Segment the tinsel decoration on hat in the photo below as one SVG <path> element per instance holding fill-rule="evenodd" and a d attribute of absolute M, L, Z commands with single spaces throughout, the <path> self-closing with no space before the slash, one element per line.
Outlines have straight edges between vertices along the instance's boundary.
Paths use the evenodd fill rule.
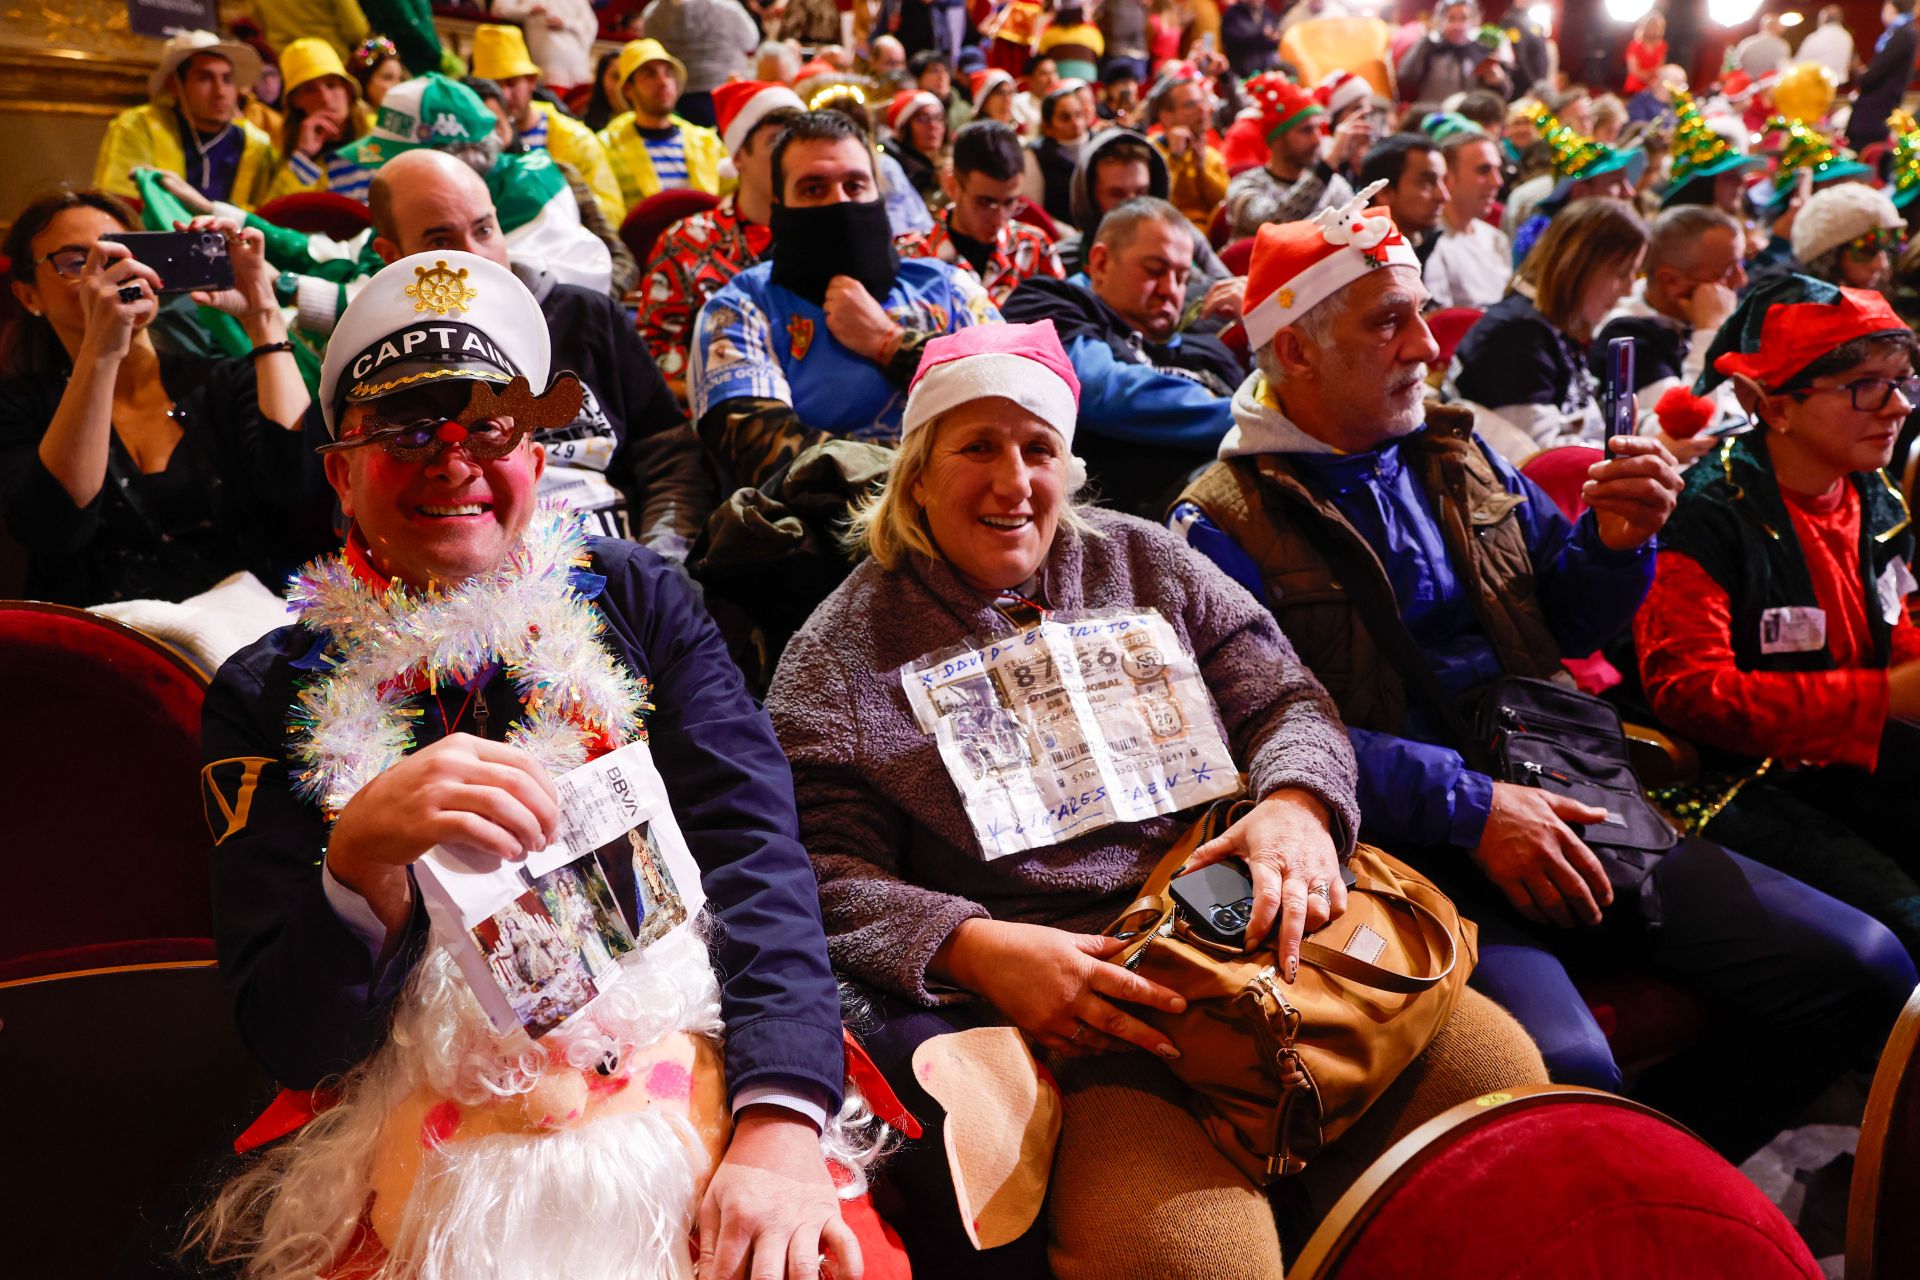
<path fill-rule="evenodd" d="M 1920 194 L 1920 125 L 1911 113 L 1903 108 L 1893 112 L 1888 121 L 1891 141 L 1891 167 L 1889 179 L 1893 203 L 1902 210 Z"/>
<path fill-rule="evenodd" d="M 1579 180 L 1605 165 L 1616 156 L 1615 149 L 1588 136 L 1581 134 L 1562 122 L 1543 104 L 1536 104 L 1525 113 L 1534 123 L 1540 139 L 1550 144 L 1553 150 L 1553 170 L 1556 176 L 1563 179 Z"/>
<path fill-rule="evenodd" d="M 1685 90 L 1676 90 L 1672 99 L 1677 121 L 1671 140 L 1672 167 L 1671 180 L 1676 186 L 1699 176 L 1710 175 L 1734 166 L 1746 158 L 1726 137 L 1708 124 L 1695 99 Z"/>
<path fill-rule="evenodd" d="M 1844 177 L 1867 177 L 1871 172 L 1847 151 L 1836 147 L 1828 137 L 1804 121 L 1776 115 L 1767 121 L 1761 133 L 1782 135 L 1778 145 L 1777 167 L 1771 179 L 1776 200 L 1783 198 L 1795 184 L 1802 169 L 1810 171 L 1815 185 Z"/>

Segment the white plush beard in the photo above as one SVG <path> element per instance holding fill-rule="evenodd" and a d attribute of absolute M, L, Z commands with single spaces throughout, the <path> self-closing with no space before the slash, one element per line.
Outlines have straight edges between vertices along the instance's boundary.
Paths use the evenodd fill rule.
<path fill-rule="evenodd" d="M 708 1158 L 684 1118 L 660 1108 L 598 1118 L 575 1129 L 535 1135 L 503 1135 L 452 1143 L 440 1148 L 415 1184 L 387 1272 L 419 1280 L 690 1280 L 692 1269 L 689 1242 L 698 1180 L 707 1170 Z"/>

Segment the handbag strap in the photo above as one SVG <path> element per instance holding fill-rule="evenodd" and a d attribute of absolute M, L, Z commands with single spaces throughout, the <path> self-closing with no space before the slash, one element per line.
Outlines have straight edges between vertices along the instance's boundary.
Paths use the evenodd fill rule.
<path fill-rule="evenodd" d="M 1406 911 L 1412 916 L 1426 941 L 1431 953 L 1444 957 L 1444 963 L 1432 975 L 1408 975 L 1367 962 L 1309 939 L 1303 939 L 1301 953 L 1303 960 L 1329 973 L 1376 989 L 1403 994 L 1415 994 L 1431 989 L 1449 977 L 1457 962 L 1457 951 L 1452 930 L 1433 911 L 1401 892 L 1356 885 L 1352 892 L 1366 893 L 1382 900 L 1392 909 Z"/>
<path fill-rule="evenodd" d="M 1483 755 L 1475 736 L 1408 629 L 1384 569 L 1374 552 L 1356 534 L 1350 535 L 1331 527 L 1312 513 L 1291 525 L 1323 558 L 1336 576 L 1370 635 L 1408 689 L 1434 715 L 1453 743 L 1473 764 Z M 1271 483 L 1258 485 L 1265 504 L 1273 509 L 1283 498 Z"/>

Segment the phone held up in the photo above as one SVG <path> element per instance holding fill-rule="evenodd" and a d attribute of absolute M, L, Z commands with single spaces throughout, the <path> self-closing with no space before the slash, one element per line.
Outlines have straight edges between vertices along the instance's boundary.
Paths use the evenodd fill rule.
<path fill-rule="evenodd" d="M 1253 887 L 1246 862 L 1237 858 L 1231 858 L 1201 869 L 1184 873 L 1171 881 L 1169 888 L 1181 916 L 1195 935 L 1220 946 L 1238 950 L 1245 948 L 1246 931 L 1251 920 Z M 1341 873 L 1343 881 L 1350 890 L 1356 884 L 1356 876 L 1343 866 Z"/>
<path fill-rule="evenodd" d="M 234 287 L 233 267 L 225 238 L 219 231 L 143 231 L 106 234 L 102 239 L 126 244 L 136 260 L 153 269 L 160 277 L 162 294 L 222 290 Z"/>
<path fill-rule="evenodd" d="M 1635 338 L 1621 337 L 1609 341 L 1606 353 L 1605 376 L 1602 389 L 1602 414 L 1604 422 L 1604 451 L 1607 459 L 1614 457 L 1613 440 L 1616 436 L 1635 434 L 1636 426 L 1634 419 Z"/>

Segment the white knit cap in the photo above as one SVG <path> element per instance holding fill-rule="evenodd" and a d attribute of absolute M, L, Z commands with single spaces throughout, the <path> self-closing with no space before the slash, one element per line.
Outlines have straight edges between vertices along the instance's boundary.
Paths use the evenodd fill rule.
<path fill-rule="evenodd" d="M 1874 187 L 1858 182 L 1847 182 L 1812 193 L 1795 217 L 1790 239 L 1793 256 L 1803 265 L 1861 236 L 1881 228 L 1904 228 L 1904 218 L 1887 195 Z"/>

